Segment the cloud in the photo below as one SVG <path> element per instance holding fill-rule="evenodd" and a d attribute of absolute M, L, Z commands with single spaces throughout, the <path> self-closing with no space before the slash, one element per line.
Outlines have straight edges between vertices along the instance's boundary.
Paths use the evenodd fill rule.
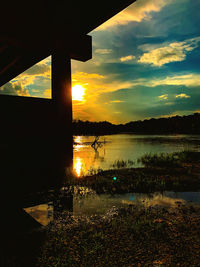
<path fill-rule="evenodd" d="M 164 94 L 157 97 L 162 100 L 167 100 L 168 98 L 168 94 Z"/>
<path fill-rule="evenodd" d="M 31 75 L 44 75 L 44 74 L 46 75 L 50 73 L 50 66 L 46 64 L 43 63 L 39 63 L 35 65 L 24 72 L 24 74 Z"/>
<path fill-rule="evenodd" d="M 51 90 L 45 88 L 50 88 L 51 86 L 51 57 L 48 57 L 25 71 L 16 77 L 10 82 L 6 84 L 0 88 L 0 93 L 3 94 L 12 95 L 27 96 L 38 97 L 51 98 Z"/>
<path fill-rule="evenodd" d="M 127 81 L 123 82 L 118 81 L 115 76 L 109 75 L 105 76 L 95 73 L 77 72 L 72 75 L 73 79 L 71 80 L 73 81 L 72 86 L 76 85 L 74 84 L 79 84 L 85 87 L 88 93 L 84 96 L 86 100 L 95 101 L 96 97 L 103 92 L 109 92 L 117 90 L 123 88 L 128 88 L 132 87 L 132 82 Z"/>
<path fill-rule="evenodd" d="M 27 89 L 24 88 L 21 83 L 15 82 L 17 83 L 12 83 L 10 82 L 4 85 L 5 86 L 0 87 L 0 94 L 11 95 L 26 96 L 30 96 L 30 95 Z"/>
<path fill-rule="evenodd" d="M 194 38 L 188 39 L 182 42 L 174 42 L 169 44 L 169 45 L 153 49 L 148 52 L 143 54 L 138 61 L 138 62 L 143 63 L 150 64 L 161 67 L 163 65 L 172 62 L 176 62 L 185 60 L 187 53 L 190 52 L 196 48 L 197 48 L 200 41 L 200 37 L 198 37 Z"/>
<path fill-rule="evenodd" d="M 121 103 L 125 101 L 120 100 L 112 100 L 114 101 L 110 101 L 110 103 Z"/>
<path fill-rule="evenodd" d="M 135 59 L 135 56 L 133 55 L 128 55 L 130 56 L 121 57 L 120 60 L 122 62 L 130 61 L 131 60 Z"/>
<path fill-rule="evenodd" d="M 97 49 L 96 48 L 95 53 L 103 55 L 101 54 L 110 54 L 112 51 L 112 49 Z"/>
<path fill-rule="evenodd" d="M 191 87 L 200 86 L 200 74 L 196 74 L 192 73 L 190 74 L 180 75 L 168 76 L 165 78 L 157 79 L 144 82 L 146 81 L 142 80 L 143 84 L 147 84 L 150 86 L 165 85 L 184 85 L 188 87 Z"/>
<path fill-rule="evenodd" d="M 94 79 L 103 79 L 104 77 L 105 76 L 95 73 L 91 73 L 81 72 L 77 72 L 73 74 L 72 77 L 72 81 L 76 81 L 87 82 L 87 80 Z"/>
<path fill-rule="evenodd" d="M 51 90 L 52 89 L 46 89 L 44 92 L 44 98 L 51 98 L 52 93 Z"/>
<path fill-rule="evenodd" d="M 105 120 L 105 113 L 106 115 L 106 120 L 111 121 L 116 123 L 113 111 L 118 111 L 117 105 L 121 104 L 125 101 L 117 97 L 113 97 L 112 99 L 99 101 L 99 95 L 110 92 L 112 92 L 119 89 L 132 87 L 132 85 L 129 81 L 121 82 L 115 79 L 115 75 L 102 75 L 95 73 L 77 72 L 73 74 L 73 85 L 78 84 L 83 85 L 87 92 L 85 95 L 85 101 L 80 103 L 79 105 L 73 101 L 73 115 L 75 119 L 78 118 L 80 119 L 96 121 L 101 120 Z M 110 105 L 105 105 L 106 103 Z"/>
<path fill-rule="evenodd" d="M 39 93 L 40 92 L 39 89 L 31 89 L 31 92 L 35 93 Z"/>
<path fill-rule="evenodd" d="M 182 93 L 177 95 L 176 94 L 176 98 L 189 98 L 192 97 L 186 94 Z"/>
<path fill-rule="evenodd" d="M 12 80 L 12 82 L 17 83 L 19 83 L 25 88 L 31 85 L 36 85 L 38 79 L 39 80 L 40 83 L 42 78 L 44 82 L 45 78 L 50 84 L 51 74 L 51 67 L 49 64 L 50 57 L 49 59 L 49 57 L 36 64 L 19 75 Z"/>
<path fill-rule="evenodd" d="M 137 0 L 136 2 L 106 22 L 96 29 L 96 31 L 106 30 L 107 29 L 114 26 L 119 25 L 125 25 L 131 22 L 140 22 L 145 19 L 146 20 L 150 20 L 151 18 L 151 12 L 159 12 L 163 7 L 171 2 L 171 0 Z"/>

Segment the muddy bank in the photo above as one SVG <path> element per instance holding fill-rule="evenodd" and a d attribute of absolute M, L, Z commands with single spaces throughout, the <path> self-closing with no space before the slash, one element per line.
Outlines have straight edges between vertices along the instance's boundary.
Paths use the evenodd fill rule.
<path fill-rule="evenodd" d="M 83 217 L 73 217 L 68 213 L 64 213 L 48 227 L 47 238 L 41 252 L 40 258 L 38 260 L 38 266 L 198 266 L 200 259 L 200 207 L 176 203 L 175 207 L 160 207 L 162 206 L 139 207 L 135 205 L 130 205 L 126 208 L 120 209 L 113 209 L 103 216 Z"/>

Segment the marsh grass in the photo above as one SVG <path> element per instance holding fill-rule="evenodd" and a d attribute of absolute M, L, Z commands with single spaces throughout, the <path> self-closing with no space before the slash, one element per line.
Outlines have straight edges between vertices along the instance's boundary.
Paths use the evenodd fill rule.
<path fill-rule="evenodd" d="M 200 153 L 188 150 L 183 150 L 185 151 L 170 153 L 160 153 L 156 154 L 148 153 L 138 159 L 137 162 L 142 164 L 147 167 L 153 166 L 160 167 L 181 167 L 183 163 L 186 163 L 200 160 Z"/>
<path fill-rule="evenodd" d="M 135 163 L 135 162 L 129 159 L 130 160 L 117 160 L 110 166 L 113 168 L 119 168 L 117 169 L 122 168 L 127 168 L 132 167 Z"/>
<path fill-rule="evenodd" d="M 68 184 L 79 186 L 86 186 L 93 189 L 97 193 L 108 193 L 113 194 L 117 193 L 138 192 L 144 192 L 144 193 L 157 191 L 162 192 L 166 190 L 178 191 L 199 190 L 200 188 L 199 176 L 200 170 L 199 166 L 200 158 L 200 152 L 194 152 L 190 150 L 172 153 L 147 154 L 137 160 L 146 166 L 142 168 L 127 168 L 128 161 L 117 161 L 115 164 L 116 168 L 105 171 L 101 170 L 91 171 L 91 175 L 80 178 L 70 177 Z M 129 163 L 133 165 L 133 162 Z"/>
<path fill-rule="evenodd" d="M 142 205 L 130 205 L 113 213 L 89 217 L 79 217 L 75 218 L 72 214 L 65 212 L 61 213 L 47 228 L 47 233 L 45 242 L 38 260 L 38 266 L 66 266 L 162 266 L 199 266 L 200 258 L 200 234 L 199 230 L 200 220 L 200 207 L 186 206 L 183 204 L 176 204 L 176 208 L 172 210 L 158 206 L 145 206 L 144 202 Z M 200 189 L 199 176 L 199 172 L 189 165 L 185 169 L 184 164 L 192 164 L 200 161 L 199 152 L 183 151 L 170 154 L 160 154 L 145 156 L 141 159 L 146 163 L 145 168 L 120 169 L 99 172 L 86 177 L 81 178 L 71 177 L 70 184 L 73 189 L 77 188 L 77 194 L 81 194 L 79 188 L 83 188 L 82 192 L 87 187 L 93 190 L 97 193 L 105 193 L 150 192 L 170 190 L 179 191 L 191 191 Z"/>

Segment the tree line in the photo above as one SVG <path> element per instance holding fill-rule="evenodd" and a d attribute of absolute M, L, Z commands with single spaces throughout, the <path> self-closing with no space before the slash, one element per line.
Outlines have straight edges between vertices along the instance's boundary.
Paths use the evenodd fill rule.
<path fill-rule="evenodd" d="M 120 133 L 125 133 L 148 134 L 200 134 L 200 113 L 195 113 L 191 115 L 181 116 L 176 116 L 164 118 L 154 118 L 129 122 L 125 124 L 120 124 L 116 125 L 106 121 L 95 122 L 76 120 L 73 121 L 73 135 L 100 135 Z"/>

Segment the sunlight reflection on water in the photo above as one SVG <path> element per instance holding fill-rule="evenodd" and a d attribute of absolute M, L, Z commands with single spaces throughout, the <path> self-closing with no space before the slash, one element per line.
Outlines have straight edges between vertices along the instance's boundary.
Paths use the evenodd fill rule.
<path fill-rule="evenodd" d="M 125 134 L 117 134 L 115 135 L 109 135 L 101 136 L 98 141 L 99 145 L 92 147 L 92 143 L 95 141 L 95 136 L 74 136 L 74 154 L 73 158 L 74 162 L 73 167 L 75 173 L 78 177 L 89 174 L 99 169 L 106 170 L 116 168 L 116 166 L 112 165 L 116 162 L 128 162 L 128 160 L 134 162 L 133 167 L 142 167 L 141 163 L 137 163 L 137 159 L 144 155 L 146 153 L 162 153 L 160 152 L 168 153 L 191 149 L 192 150 L 200 151 L 200 136 L 186 135 L 181 135 L 161 136 Z M 129 167 L 128 165 L 123 167 Z"/>
<path fill-rule="evenodd" d="M 131 160 L 136 162 L 135 167 L 142 166 L 137 164 L 137 159 L 147 153 L 174 152 L 188 149 L 200 151 L 200 136 L 183 135 L 163 136 L 147 136 L 128 134 L 119 134 L 100 137 L 99 141 L 102 145 L 93 147 L 91 146 L 95 138 L 94 136 L 74 136 L 74 149 L 73 168 L 74 174 L 78 177 L 89 174 L 99 169 L 105 170 L 113 168 L 113 163 L 116 161 L 126 161 Z M 79 191 L 79 195 L 75 194 L 72 200 L 72 209 L 74 215 L 89 215 L 106 213 L 105 212 L 114 206 L 119 207 L 125 205 L 136 203 L 142 203 L 142 205 L 175 205 L 178 200 L 178 202 L 191 201 L 195 203 L 200 203 L 200 192 L 165 192 L 161 194 L 156 193 L 152 195 L 133 193 L 112 196 L 107 194 L 97 195 L 94 191 L 94 194 L 89 194 L 83 197 Z M 53 203 L 45 203 L 37 206 L 26 208 L 26 211 L 43 225 L 47 225 L 54 217 L 55 208 Z"/>
<path fill-rule="evenodd" d="M 75 170 L 75 175 L 78 177 L 80 177 L 82 173 L 82 162 L 81 158 L 76 158 L 75 160 L 74 158 L 73 166 L 74 172 Z"/>

